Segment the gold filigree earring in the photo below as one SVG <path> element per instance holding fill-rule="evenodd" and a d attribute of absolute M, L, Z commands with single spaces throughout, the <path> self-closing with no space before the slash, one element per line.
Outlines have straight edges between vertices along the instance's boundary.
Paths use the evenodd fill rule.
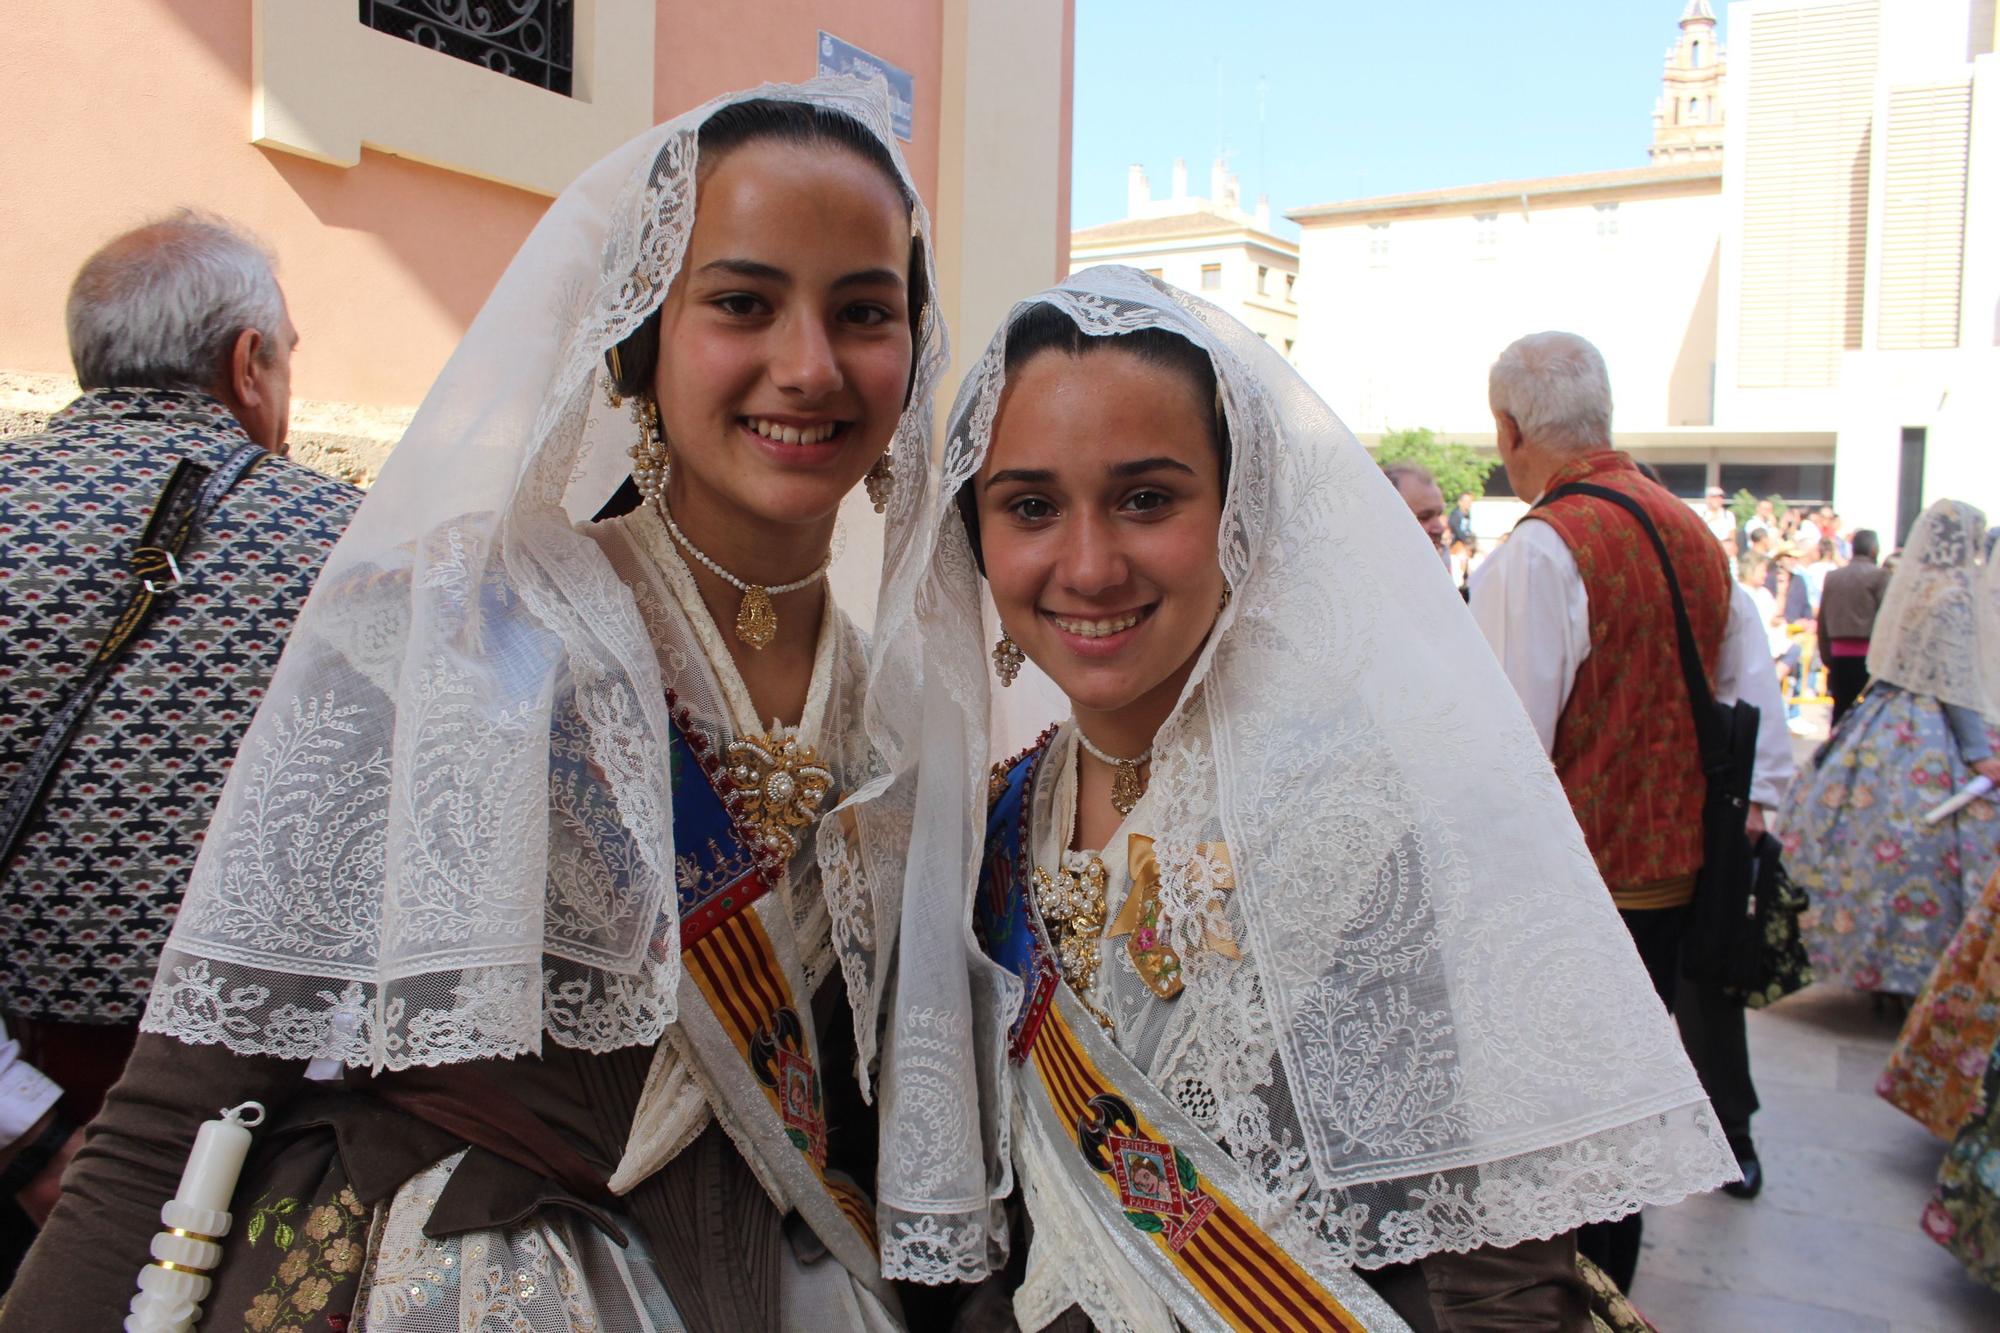
<path fill-rule="evenodd" d="M 879 514 L 885 512 L 892 494 L 895 478 L 887 450 L 878 458 L 864 478 L 864 484 L 873 509 Z"/>
<path fill-rule="evenodd" d="M 1011 687 L 1018 675 L 1025 660 L 1025 654 L 1005 630 L 991 652 L 996 672 L 1003 687 Z"/>
<path fill-rule="evenodd" d="M 667 485 L 671 472 L 671 458 L 661 430 L 658 410 L 650 395 L 640 395 L 634 403 L 634 414 L 639 426 L 639 438 L 630 448 L 633 481 L 645 501 L 663 507 Z"/>
<path fill-rule="evenodd" d="M 606 353 L 608 369 L 602 381 L 603 390 L 609 406 L 616 410 L 624 405 L 624 397 L 618 387 L 622 377 L 618 347 L 614 345 Z"/>

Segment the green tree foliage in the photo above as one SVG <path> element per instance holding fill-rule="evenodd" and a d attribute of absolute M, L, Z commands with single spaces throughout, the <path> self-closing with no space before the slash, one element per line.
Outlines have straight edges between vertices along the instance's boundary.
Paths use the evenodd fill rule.
<path fill-rule="evenodd" d="M 1428 469 L 1436 478 L 1447 504 L 1454 503 L 1458 495 L 1469 492 L 1476 497 L 1483 495 L 1487 478 L 1499 465 L 1497 458 L 1485 456 L 1472 446 L 1442 441 L 1430 428 L 1418 428 L 1386 432 L 1372 453 L 1380 464 L 1398 461 L 1414 462 Z"/>

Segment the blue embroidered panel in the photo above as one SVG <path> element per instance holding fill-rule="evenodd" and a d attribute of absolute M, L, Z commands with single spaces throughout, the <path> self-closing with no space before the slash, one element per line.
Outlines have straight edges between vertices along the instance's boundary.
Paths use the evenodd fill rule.
<path fill-rule="evenodd" d="M 1009 1058 L 1018 1063 L 1026 1058 L 1059 978 L 1046 943 L 1034 919 L 1028 882 L 1032 867 L 1027 828 L 1028 798 L 1040 760 L 1045 752 L 1050 733 L 1045 733 L 1040 742 L 1009 768 L 1004 789 L 989 811 L 984 857 L 974 911 L 974 931 L 984 953 L 1023 981 L 1023 1001 L 1010 1027 Z"/>

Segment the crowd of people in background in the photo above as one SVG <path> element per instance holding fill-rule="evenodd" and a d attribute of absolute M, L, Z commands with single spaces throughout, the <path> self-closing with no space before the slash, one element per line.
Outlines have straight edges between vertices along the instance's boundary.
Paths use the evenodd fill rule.
<path fill-rule="evenodd" d="M 1805 898 L 1796 926 L 1816 979 L 1870 993 L 1879 1012 L 1909 1016 L 1879 1092 L 1952 1144 L 1922 1226 L 1985 1283 L 2000 1280 L 2000 970 L 2000 807 L 1991 798 L 2000 780 L 2000 537 L 1977 507 L 1951 498 L 1934 502 L 1887 560 L 1877 531 L 1847 528 L 1829 505 L 1730 497 L 1712 485 L 1698 506 L 1673 498 L 1650 467 L 1612 449 L 1608 380 L 1594 348 L 1569 334 L 1537 334 L 1512 346 L 1495 365 L 1492 392 L 1500 450 L 1514 493 L 1532 507 L 1511 532 L 1479 550 L 1465 493 L 1443 522 L 1432 476 L 1409 461 L 1383 465 L 1450 569 L 1548 747 L 1629 930 L 1680 1030 L 1743 1172 L 1725 1192 L 1754 1199 L 1764 1182 L 1749 1123 L 1758 1104 L 1746 1046 L 1744 1000 L 1696 977 L 1704 969 L 1673 951 L 1700 947 L 1686 925 L 1696 889 L 1684 870 L 1703 858 L 1684 841 L 1698 792 L 1668 592 L 1639 526 L 1602 512 L 1606 485 L 1642 508 L 1666 535 L 1657 556 L 1673 566 L 1714 699 L 1749 701 L 1760 713 L 1745 832 L 1761 860 L 1781 863 Z M 1637 1261 L 1636 1215 L 1622 1236 L 1584 1234 L 1585 1250 L 1623 1283 Z M 1790 737 L 1816 738 L 1823 705 L 1830 734 L 1795 775 Z M 1678 802 L 1683 809 L 1648 841 L 1635 814 Z M 1646 802 L 1634 801 L 1631 781 L 1652 786 Z M 1621 785 L 1621 763 L 1644 772 Z"/>

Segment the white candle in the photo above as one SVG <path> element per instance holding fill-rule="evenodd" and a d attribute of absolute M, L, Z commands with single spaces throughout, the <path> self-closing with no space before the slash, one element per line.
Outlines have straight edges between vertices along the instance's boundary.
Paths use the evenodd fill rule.
<path fill-rule="evenodd" d="M 152 1245 L 153 1262 L 139 1272 L 138 1288 L 123 1326 L 127 1333 L 189 1333 L 201 1316 L 200 1304 L 212 1289 L 208 1274 L 222 1256 L 220 1241 L 231 1225 L 228 1208 L 251 1142 L 250 1127 L 262 1123 L 265 1113 L 261 1103 L 246 1102 L 201 1125 L 174 1199 L 162 1207 L 162 1222 L 168 1229 L 155 1234 Z"/>
<path fill-rule="evenodd" d="M 249 1129 L 233 1120 L 211 1120 L 201 1126 L 176 1193 L 177 1200 L 191 1207 L 214 1211 L 227 1211 L 252 1139 Z"/>

